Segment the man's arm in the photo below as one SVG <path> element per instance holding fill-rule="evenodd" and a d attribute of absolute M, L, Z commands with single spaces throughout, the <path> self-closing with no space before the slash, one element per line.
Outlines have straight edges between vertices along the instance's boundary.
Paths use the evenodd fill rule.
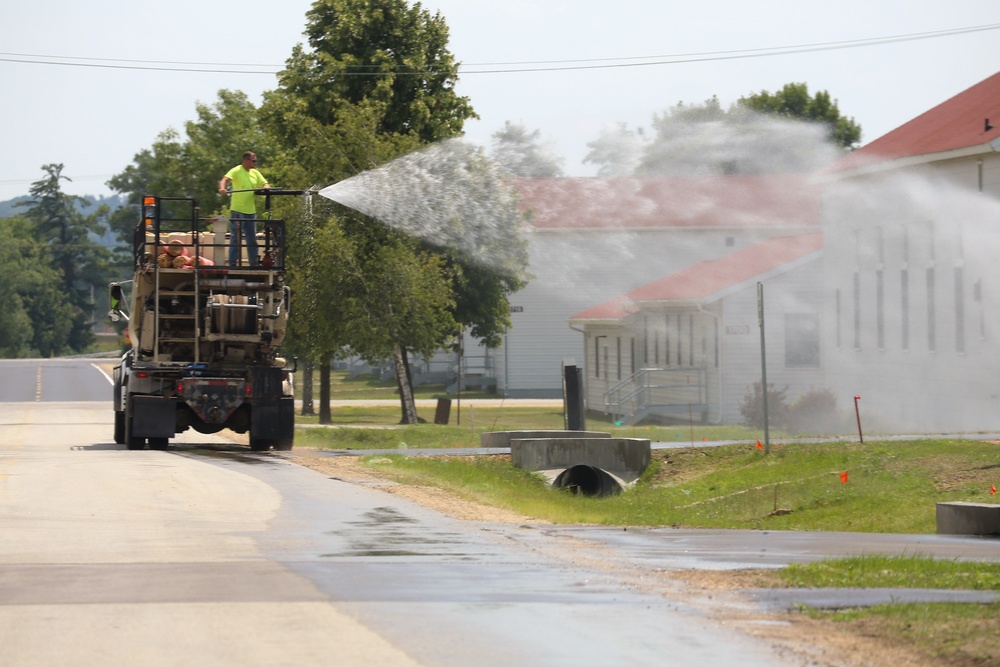
<path fill-rule="evenodd" d="M 231 183 L 231 179 L 227 176 L 224 176 L 219 183 L 219 194 L 227 194 L 227 186 Z"/>

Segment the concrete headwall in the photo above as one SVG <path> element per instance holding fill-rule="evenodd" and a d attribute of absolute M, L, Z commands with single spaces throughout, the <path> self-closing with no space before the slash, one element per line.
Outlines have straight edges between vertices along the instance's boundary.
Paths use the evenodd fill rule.
<path fill-rule="evenodd" d="M 531 471 L 546 471 L 572 468 L 578 466 L 588 466 L 608 472 L 626 483 L 634 482 L 649 465 L 651 458 L 650 439 L 600 437 L 594 438 L 552 437 L 521 439 L 512 439 L 510 445 L 513 465 Z"/>
<path fill-rule="evenodd" d="M 993 504 L 962 502 L 943 502 L 936 505 L 937 534 L 976 535 L 1000 535 L 1000 504 Z"/>
<path fill-rule="evenodd" d="M 558 438 L 611 438 L 610 433 L 586 431 L 552 430 L 521 430 L 519 431 L 509 431 L 487 432 L 481 434 L 481 448 L 503 448 L 510 447 L 513 439 Z"/>

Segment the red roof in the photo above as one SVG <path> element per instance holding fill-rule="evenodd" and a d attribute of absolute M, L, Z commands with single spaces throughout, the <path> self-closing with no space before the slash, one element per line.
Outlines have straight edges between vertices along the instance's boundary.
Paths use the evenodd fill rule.
<path fill-rule="evenodd" d="M 801 235 L 775 238 L 739 250 L 719 259 L 701 262 L 572 316 L 571 320 L 621 319 L 630 313 L 634 304 L 641 302 L 684 300 L 706 300 L 727 290 L 774 271 L 787 267 L 790 263 L 820 251 L 823 246 L 823 237 L 820 232 Z"/>
<path fill-rule="evenodd" d="M 754 176 L 619 178 L 576 178 L 524 179 L 517 182 L 522 208 L 535 213 L 532 223 L 536 229 L 665 228 L 674 227 L 756 227 L 819 226 L 819 206 L 818 189 L 805 176 Z"/>
<path fill-rule="evenodd" d="M 986 144 L 1000 136 L 1000 72 L 973 86 L 857 150 L 834 165 L 833 170 L 840 171 L 862 166 L 869 163 L 952 151 Z M 987 119 L 993 127 L 987 130 Z"/>

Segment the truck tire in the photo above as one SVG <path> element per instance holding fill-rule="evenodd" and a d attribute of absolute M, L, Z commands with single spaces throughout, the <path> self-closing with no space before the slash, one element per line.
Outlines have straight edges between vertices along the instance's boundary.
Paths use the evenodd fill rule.
<path fill-rule="evenodd" d="M 274 445 L 274 449 L 278 451 L 292 451 L 294 442 L 292 438 L 284 438 L 276 440 Z"/>
<path fill-rule="evenodd" d="M 124 431 L 125 423 L 125 414 L 121 411 L 114 411 L 114 442 L 117 444 L 125 444 L 125 439 Z"/>
<path fill-rule="evenodd" d="M 148 440 L 149 448 L 153 450 L 166 450 L 168 446 L 169 442 L 169 438 L 157 438 L 150 437 Z"/>
<path fill-rule="evenodd" d="M 252 451 L 268 451 L 275 442 L 274 440 L 265 438 L 256 438 L 251 435 L 249 442 Z"/>
<path fill-rule="evenodd" d="M 145 448 L 146 444 L 146 439 L 132 436 L 133 425 L 132 402 L 130 399 L 126 401 L 126 409 L 124 412 L 124 443 L 129 450 L 141 450 Z"/>

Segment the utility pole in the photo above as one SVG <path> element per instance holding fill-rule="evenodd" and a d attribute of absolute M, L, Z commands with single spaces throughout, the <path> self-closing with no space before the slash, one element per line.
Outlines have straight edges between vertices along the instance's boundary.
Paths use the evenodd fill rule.
<path fill-rule="evenodd" d="M 770 449 L 769 428 L 768 395 L 768 391 L 766 363 L 765 323 L 764 312 L 764 298 L 763 283 L 757 282 L 758 317 L 760 332 L 761 357 L 762 377 L 762 388 L 763 408 L 765 439 L 765 453 L 769 454 Z"/>

